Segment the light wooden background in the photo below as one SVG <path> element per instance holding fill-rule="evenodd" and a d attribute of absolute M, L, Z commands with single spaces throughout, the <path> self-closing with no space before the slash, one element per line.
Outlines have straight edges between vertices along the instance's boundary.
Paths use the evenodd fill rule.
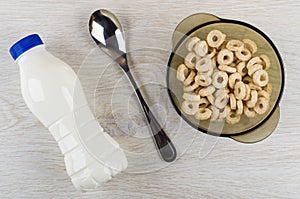
<path fill-rule="evenodd" d="M 8 1 L 0 0 L 0 173 L 0 198 L 139 198 L 300 198 L 300 113 L 300 71 L 299 67 L 300 31 L 300 2 L 283 0 L 223 1 L 199 1 L 195 0 L 183 1 L 176 0 L 171 1 L 149 0 L 138 1 L 72 0 L 14 0 Z M 184 123 L 180 123 L 171 105 L 164 89 L 166 66 L 171 45 L 171 34 L 178 22 L 192 13 L 205 12 L 212 13 L 220 17 L 238 19 L 255 25 L 269 35 L 278 47 L 284 60 L 286 71 L 286 86 L 281 105 L 281 117 L 278 127 L 271 137 L 257 144 L 246 145 L 224 138 L 208 137 L 200 133 L 194 138 L 195 132 Z M 23 101 L 20 91 L 19 70 L 8 54 L 8 49 L 14 41 L 33 32 L 39 32 L 51 52 L 71 65 L 78 71 L 91 105 L 99 121 L 106 131 L 115 137 L 129 154 L 129 170 L 104 185 L 100 192 L 85 194 L 77 192 L 73 187 L 66 173 L 62 156 L 56 143 L 49 133 L 29 111 Z M 126 31 L 128 48 L 131 52 L 130 57 L 135 76 L 138 82 L 145 85 L 143 90 L 147 93 L 149 104 L 155 104 L 153 108 L 177 146 L 181 157 L 173 164 L 166 167 L 157 157 L 148 135 L 143 116 L 126 80 L 122 78 L 122 72 L 102 53 L 96 48 L 87 31 L 87 22 L 92 11 L 100 8 L 109 9 L 117 15 Z"/>

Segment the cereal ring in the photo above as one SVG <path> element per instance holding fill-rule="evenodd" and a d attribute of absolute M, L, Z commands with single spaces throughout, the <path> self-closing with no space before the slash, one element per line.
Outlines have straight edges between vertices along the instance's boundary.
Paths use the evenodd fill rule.
<path fill-rule="evenodd" d="M 204 74 L 205 75 L 201 74 L 198 74 L 195 78 L 195 80 L 199 85 L 204 87 L 209 86 L 212 82 L 212 80 L 208 75 Z"/>
<path fill-rule="evenodd" d="M 236 68 L 230 66 L 224 65 L 219 65 L 218 68 L 219 70 L 229 73 L 235 73 L 236 72 Z"/>
<path fill-rule="evenodd" d="M 194 80 L 196 73 L 193 71 L 191 71 L 187 78 L 184 80 L 183 84 L 186 86 L 190 85 Z"/>
<path fill-rule="evenodd" d="M 183 101 L 183 102 L 181 106 L 182 111 L 187 114 L 190 115 L 194 115 L 199 109 L 199 104 L 200 103 L 196 102 Z"/>
<path fill-rule="evenodd" d="M 245 62 L 241 62 L 237 64 L 239 65 L 236 66 L 237 70 L 237 72 L 241 74 L 242 77 L 246 75 L 248 71 L 246 67 L 246 63 Z"/>
<path fill-rule="evenodd" d="M 265 98 L 261 97 L 259 98 L 258 98 L 256 106 L 254 107 L 254 111 L 258 114 L 260 115 L 266 113 L 266 110 L 267 112 L 269 105 L 269 101 Z"/>
<path fill-rule="evenodd" d="M 211 59 L 207 57 L 204 57 L 200 59 L 196 62 L 196 68 L 198 72 L 206 72 L 210 70 L 211 67 L 212 69 L 212 61 Z"/>
<path fill-rule="evenodd" d="M 211 76 L 213 73 L 213 68 L 212 67 L 206 72 L 200 72 L 202 73 L 198 72 L 199 75 L 204 75 L 210 77 L 211 77 Z"/>
<path fill-rule="evenodd" d="M 234 92 L 236 99 L 241 100 L 245 97 L 246 93 L 246 91 L 245 84 L 243 82 L 239 81 L 235 84 L 234 88 Z"/>
<path fill-rule="evenodd" d="M 217 63 L 216 58 L 215 56 L 212 60 L 212 68 L 215 69 L 217 68 Z"/>
<path fill-rule="evenodd" d="M 244 47 L 243 41 L 242 43 L 240 40 L 232 40 L 228 41 L 228 42 L 226 46 L 227 49 L 231 51 L 242 51 Z"/>
<path fill-rule="evenodd" d="M 228 66 L 235 68 L 237 64 L 234 62 L 233 62 Z"/>
<path fill-rule="evenodd" d="M 253 57 L 255 58 L 250 59 L 247 64 L 246 66 L 248 70 L 249 68 L 249 67 L 255 64 L 262 64 L 262 60 L 258 57 Z"/>
<path fill-rule="evenodd" d="M 198 94 L 201 88 L 200 86 L 193 91 L 194 93 Z"/>
<path fill-rule="evenodd" d="M 229 105 L 231 110 L 235 110 L 236 108 L 236 99 L 234 94 L 232 93 L 230 93 L 229 96 Z"/>
<path fill-rule="evenodd" d="M 219 109 L 214 106 L 210 106 L 209 108 L 212 112 L 211 119 L 213 121 L 217 120 L 219 116 Z"/>
<path fill-rule="evenodd" d="M 251 76 L 257 71 L 259 70 L 263 70 L 261 69 L 263 68 L 261 64 L 255 64 L 251 66 L 249 66 L 248 71 L 248 75 Z"/>
<path fill-rule="evenodd" d="M 184 63 L 188 68 L 193 69 L 194 69 L 197 62 L 198 62 L 199 58 L 194 52 L 189 52 L 186 56 L 184 60 Z"/>
<path fill-rule="evenodd" d="M 237 115 L 234 111 L 230 111 L 227 115 L 226 118 L 226 122 L 230 124 L 235 124 L 239 122 L 240 120 L 240 115 Z"/>
<path fill-rule="evenodd" d="M 246 48 L 250 50 L 252 54 L 256 53 L 257 51 L 257 46 L 255 42 L 249 39 L 244 39 L 243 41 Z"/>
<path fill-rule="evenodd" d="M 219 72 L 215 72 L 212 77 L 213 80 L 212 81 L 213 86 L 214 86 L 219 89 L 221 88 L 225 88 L 226 84 L 227 86 L 228 81 L 228 77 L 227 73 L 222 71 L 217 71 Z"/>
<path fill-rule="evenodd" d="M 230 75 L 229 78 L 228 83 L 229 81 L 229 87 L 233 89 L 237 81 L 241 81 L 242 79 L 242 77 L 240 73 L 234 73 Z"/>
<path fill-rule="evenodd" d="M 247 76 L 245 77 L 244 77 L 242 81 L 246 84 L 252 83 L 252 78 L 248 76 Z"/>
<path fill-rule="evenodd" d="M 251 90 L 251 94 L 249 95 L 251 95 L 250 100 L 246 102 L 247 106 L 247 107 L 252 108 L 255 106 L 258 99 L 258 94 L 256 90 Z"/>
<path fill-rule="evenodd" d="M 217 119 L 221 119 L 221 120 L 225 118 L 227 118 L 225 117 L 229 114 L 230 110 L 230 107 L 227 105 L 224 109 L 220 109 L 219 112 L 219 118 Z"/>
<path fill-rule="evenodd" d="M 177 78 L 178 80 L 183 82 L 184 81 L 185 81 L 188 75 L 188 69 L 184 64 L 180 64 L 177 69 Z"/>
<path fill-rule="evenodd" d="M 238 115 L 242 115 L 243 113 L 243 104 L 242 100 L 237 100 L 237 107 L 236 114 Z"/>
<path fill-rule="evenodd" d="M 217 62 L 221 65 L 228 65 L 232 63 L 234 59 L 234 55 L 233 52 L 229 51 L 231 50 L 225 49 L 223 49 L 218 53 L 217 58 Z"/>
<path fill-rule="evenodd" d="M 232 89 L 227 86 L 225 89 L 225 90 L 227 94 L 235 92 L 234 91 L 234 89 Z"/>
<path fill-rule="evenodd" d="M 248 101 L 250 99 L 251 95 L 251 90 L 249 85 L 247 84 L 245 84 L 245 89 L 246 87 L 245 91 L 246 89 L 246 94 L 244 98 L 243 99 L 244 101 Z"/>
<path fill-rule="evenodd" d="M 262 89 L 265 90 L 270 96 L 272 92 L 272 84 L 269 83 Z"/>
<path fill-rule="evenodd" d="M 255 90 L 259 91 L 262 90 L 262 87 L 259 86 L 253 83 L 249 83 L 248 86 L 249 86 L 251 90 Z"/>
<path fill-rule="evenodd" d="M 189 39 L 186 44 L 186 48 L 188 51 L 192 51 L 196 43 L 200 41 L 201 40 L 197 37 L 193 37 Z"/>
<path fill-rule="evenodd" d="M 183 99 L 185 99 L 187 101 L 196 102 L 200 102 L 200 95 L 193 93 L 184 93 L 183 95 Z"/>
<path fill-rule="evenodd" d="M 197 55 L 201 57 L 205 56 L 208 52 L 208 46 L 206 42 L 207 41 L 200 41 L 196 43 L 194 47 L 194 51 Z"/>
<path fill-rule="evenodd" d="M 212 32 L 211 30 L 207 36 L 207 42 L 210 47 L 217 48 L 222 45 L 223 42 L 225 41 L 226 35 L 221 32 L 222 31 L 216 30 L 212 30 Z"/>
<path fill-rule="evenodd" d="M 240 62 L 243 62 L 240 60 L 236 58 L 238 57 L 235 57 L 234 62 L 236 64 L 236 68 L 237 66 Z"/>
<path fill-rule="evenodd" d="M 261 55 L 260 58 L 262 59 L 263 63 L 263 68 L 264 70 L 268 70 L 269 69 L 271 64 L 270 61 L 269 57 L 266 55 Z"/>
<path fill-rule="evenodd" d="M 256 71 L 253 75 L 253 82 L 257 85 L 261 87 L 263 87 L 267 85 L 269 81 L 268 73 L 264 70 L 260 70 Z"/>
<path fill-rule="evenodd" d="M 230 92 L 229 88 L 227 87 L 224 89 L 227 94 L 231 93 Z"/>
<path fill-rule="evenodd" d="M 225 40 L 220 47 L 216 48 L 219 50 L 226 49 L 226 44 L 227 46 L 228 41 Z"/>
<path fill-rule="evenodd" d="M 191 92 L 198 88 L 199 86 L 200 85 L 196 82 L 195 82 L 191 85 L 185 86 L 183 89 L 184 92 Z"/>
<path fill-rule="evenodd" d="M 263 90 L 259 91 L 258 92 L 258 97 L 263 97 L 269 100 L 270 99 L 270 95 L 267 91 Z"/>
<path fill-rule="evenodd" d="M 250 60 L 251 56 L 251 53 L 248 49 L 244 48 L 240 51 L 236 51 L 235 54 L 238 59 L 242 61 L 246 61 Z"/>
<path fill-rule="evenodd" d="M 225 108 L 226 104 L 227 106 L 228 100 L 228 96 L 227 94 L 225 95 L 218 95 L 215 100 L 215 104 L 214 104 L 217 108 L 221 109 Z"/>
<path fill-rule="evenodd" d="M 246 106 L 244 106 L 244 113 L 247 117 L 251 118 L 255 117 L 256 113 L 253 109 L 254 108 L 250 108 Z"/>
<path fill-rule="evenodd" d="M 205 98 L 201 98 L 199 102 L 199 106 L 200 108 L 204 108 L 209 107 L 207 106 L 211 103 Z"/>
<path fill-rule="evenodd" d="M 209 47 L 208 49 L 208 53 L 207 57 L 212 58 L 216 55 L 217 51 L 216 48 Z"/>
<path fill-rule="evenodd" d="M 206 120 L 210 118 L 212 114 L 212 111 L 210 109 L 206 108 L 200 108 L 195 114 L 195 118 L 199 120 Z"/>
<path fill-rule="evenodd" d="M 214 92 L 215 91 L 215 87 L 211 85 L 205 88 L 202 88 L 199 92 L 200 96 L 206 97 L 204 96 L 212 95 Z"/>
<path fill-rule="evenodd" d="M 228 93 L 226 89 L 224 88 L 220 88 L 222 89 L 217 89 L 219 90 L 215 91 L 214 96 L 217 97 L 219 95 L 227 95 Z"/>
<path fill-rule="evenodd" d="M 214 104 L 215 103 L 215 99 L 213 95 L 210 95 L 206 96 L 207 99 L 210 104 Z"/>

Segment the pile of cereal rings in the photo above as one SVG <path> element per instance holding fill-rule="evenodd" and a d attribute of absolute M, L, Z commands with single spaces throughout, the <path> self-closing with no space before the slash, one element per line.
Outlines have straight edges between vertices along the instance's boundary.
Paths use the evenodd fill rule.
<path fill-rule="evenodd" d="M 180 64 L 177 69 L 177 79 L 183 83 L 183 98 L 184 100 L 181 106 L 182 111 L 188 115 L 192 115 L 198 120 L 225 121 L 230 124 L 235 124 L 239 122 L 243 114 L 250 118 L 266 113 L 269 108 L 270 97 L 272 90 L 272 86 L 269 82 L 269 76 L 267 71 L 271 65 L 270 61 L 267 55 L 256 55 L 257 50 L 257 46 L 255 42 L 249 39 L 239 40 L 234 39 L 230 40 L 226 40 L 226 35 L 218 30 L 212 30 L 207 36 L 206 40 L 202 40 L 197 37 L 190 38 L 186 43 L 186 47 L 188 52 L 184 59 L 184 63 Z"/>

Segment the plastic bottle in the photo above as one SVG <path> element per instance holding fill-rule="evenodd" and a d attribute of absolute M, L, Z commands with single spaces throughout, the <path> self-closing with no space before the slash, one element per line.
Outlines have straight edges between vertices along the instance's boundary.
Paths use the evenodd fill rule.
<path fill-rule="evenodd" d="M 82 191 L 95 191 L 104 182 L 109 180 L 118 173 L 126 169 L 127 165 L 127 160 L 123 151 L 115 140 L 105 133 L 94 117 L 88 105 L 79 80 L 77 76 L 70 66 L 65 63 L 48 52 L 38 34 L 32 34 L 16 42 L 10 49 L 10 53 L 20 68 L 21 84 L 21 90 L 25 102 L 31 111 L 50 132 L 58 143 L 64 158 L 67 172 L 76 188 Z"/>

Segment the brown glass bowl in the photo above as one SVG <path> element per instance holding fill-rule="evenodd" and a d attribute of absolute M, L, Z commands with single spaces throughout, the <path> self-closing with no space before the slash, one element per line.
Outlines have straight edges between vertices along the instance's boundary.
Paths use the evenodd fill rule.
<path fill-rule="evenodd" d="M 193 15 L 184 20 L 176 29 L 173 35 L 173 51 L 169 59 L 167 74 L 167 82 L 168 90 L 171 101 L 177 112 L 188 124 L 202 132 L 219 136 L 231 137 L 239 141 L 240 138 L 242 142 L 247 142 L 246 136 L 241 136 L 248 133 L 254 132 L 260 137 L 248 142 L 258 141 L 268 136 L 276 127 L 279 117 L 279 110 L 278 106 L 283 92 L 284 84 L 284 69 L 282 60 L 278 50 L 269 37 L 260 30 L 253 26 L 247 23 L 235 20 L 221 19 L 212 15 L 206 14 L 200 14 L 196 15 Z M 265 54 L 270 58 L 271 66 L 268 70 L 269 77 L 269 81 L 272 85 L 272 93 L 270 97 L 270 104 L 269 109 L 264 115 L 257 115 L 253 118 L 249 118 L 244 115 L 242 115 L 239 123 L 233 124 L 229 124 L 225 122 L 200 121 L 194 118 L 193 116 L 185 114 L 181 109 L 183 91 L 183 84 L 176 77 L 177 67 L 183 63 L 185 57 L 188 52 L 185 46 L 186 43 L 189 38 L 196 36 L 203 40 L 206 39 L 207 34 L 213 29 L 217 29 L 226 34 L 226 39 L 237 39 L 242 40 L 247 38 L 252 40 L 258 45 L 258 50 L 255 55 Z M 273 126 L 266 128 L 266 123 L 271 117 L 274 122 L 270 122 Z M 260 133 L 259 128 L 264 126 L 265 127 L 260 129 L 264 131 Z M 197 26 L 197 21 L 199 22 Z"/>

